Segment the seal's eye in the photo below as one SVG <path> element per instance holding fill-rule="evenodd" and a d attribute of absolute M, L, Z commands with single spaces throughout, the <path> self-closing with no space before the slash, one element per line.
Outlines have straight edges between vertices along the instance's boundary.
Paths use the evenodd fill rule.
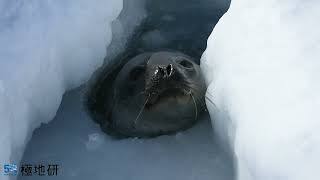
<path fill-rule="evenodd" d="M 190 62 L 184 59 L 183 60 L 179 62 L 179 64 L 186 68 L 188 68 L 188 69 L 193 67 L 193 64 Z"/>
<path fill-rule="evenodd" d="M 144 72 L 145 72 L 145 68 L 143 67 L 138 67 L 134 68 L 130 73 L 130 77 L 129 78 L 134 81 L 138 80 L 139 78 L 139 77 L 143 76 Z"/>

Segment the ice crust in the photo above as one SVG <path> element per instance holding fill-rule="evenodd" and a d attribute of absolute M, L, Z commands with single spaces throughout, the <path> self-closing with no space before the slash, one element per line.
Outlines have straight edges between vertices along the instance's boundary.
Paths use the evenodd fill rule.
<path fill-rule="evenodd" d="M 95 0 L 91 1 L 83 0 L 72 0 L 68 1 L 60 0 L 53 1 L 27 0 L 0 0 L 0 121 L 1 125 L 0 138 L 0 165 L 10 163 L 19 164 L 25 145 L 34 129 L 42 123 L 46 123 L 54 117 L 65 91 L 78 86 L 87 81 L 94 70 L 101 65 L 106 54 L 106 48 L 111 40 L 111 23 L 119 14 L 122 8 L 122 0 Z M 0 179 L 8 179 L 10 176 L 3 176 L 1 171 Z"/>
<path fill-rule="evenodd" d="M 233 0 L 229 10 L 220 20 L 208 40 L 207 48 L 202 58 L 201 66 L 204 70 L 209 87 L 207 104 L 209 108 L 214 126 L 224 141 L 228 143 L 231 150 L 235 155 L 238 180 L 299 180 L 303 179 L 314 180 L 319 179 L 320 145 L 320 134 L 318 130 L 320 126 L 320 84 L 319 79 L 320 59 L 320 37 L 318 21 L 320 17 L 320 2 L 315 0 L 306 1 L 246 0 Z"/>

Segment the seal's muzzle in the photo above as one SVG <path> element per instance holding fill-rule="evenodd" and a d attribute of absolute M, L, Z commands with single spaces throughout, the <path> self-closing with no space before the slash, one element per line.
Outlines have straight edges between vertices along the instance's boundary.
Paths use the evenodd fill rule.
<path fill-rule="evenodd" d="M 177 59 L 171 58 L 164 59 L 163 56 L 154 55 L 147 61 L 145 77 L 145 89 L 146 97 L 149 98 L 147 107 L 148 106 L 155 104 L 159 98 L 159 97 L 164 98 L 172 97 L 180 95 L 183 95 L 184 92 L 189 90 L 188 82 L 186 82 L 183 74 L 185 74 L 185 67 L 179 63 Z"/>

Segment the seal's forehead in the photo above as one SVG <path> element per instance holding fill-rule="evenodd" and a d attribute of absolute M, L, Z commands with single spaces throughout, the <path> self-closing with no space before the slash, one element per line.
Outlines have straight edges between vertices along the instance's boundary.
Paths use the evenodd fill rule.
<path fill-rule="evenodd" d="M 178 54 L 170 52 L 158 52 L 156 53 L 155 53 L 149 58 L 148 63 L 149 64 L 168 64 L 175 60 Z"/>
<path fill-rule="evenodd" d="M 162 52 L 157 52 L 151 55 L 147 62 L 147 64 L 152 65 L 167 65 L 175 62 L 181 60 L 187 60 L 191 62 L 194 62 L 194 60 L 190 57 L 189 56 L 179 52 L 170 52 L 164 51 Z"/>

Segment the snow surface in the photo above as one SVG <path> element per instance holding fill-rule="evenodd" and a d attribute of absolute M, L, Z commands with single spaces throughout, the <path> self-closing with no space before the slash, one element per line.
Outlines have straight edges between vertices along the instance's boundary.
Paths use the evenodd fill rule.
<path fill-rule="evenodd" d="M 111 42 L 111 21 L 117 17 L 122 8 L 122 1 L 116 0 L 95 0 L 91 1 L 83 0 L 57 0 L 53 1 L 45 0 L 0 0 L 0 7 L 0 122 L 1 126 L 0 137 L 0 165 L 10 163 L 19 164 L 25 145 L 34 129 L 42 123 L 47 122 L 53 118 L 60 104 L 63 93 L 67 90 L 78 86 L 88 80 L 91 74 L 101 65 L 106 54 L 106 46 Z M 0 179 L 7 179 L 9 176 L 3 176 L 1 171 Z"/>
<path fill-rule="evenodd" d="M 102 179 L 106 177 L 125 179 L 129 177 L 136 179 L 146 178 L 159 179 L 164 177 L 168 179 L 211 179 L 215 177 L 219 179 L 234 179 L 234 169 L 232 161 L 228 154 L 219 148 L 219 144 L 212 136 L 212 130 L 207 116 L 194 128 L 174 136 L 163 136 L 153 140 L 142 140 L 132 139 L 120 141 L 115 141 L 104 135 L 89 117 L 87 117 L 81 101 L 82 95 L 79 89 L 67 94 L 57 115 L 56 111 L 60 105 L 63 93 L 86 82 L 94 71 L 102 65 L 104 57 L 106 62 L 120 53 L 126 47 L 127 37 L 131 35 L 132 31 L 145 17 L 145 12 L 143 8 L 144 0 L 121 0 L 98 0 L 90 1 L 81 0 L 57 1 L 43 0 L 0 0 L 0 119 L 1 123 L 0 140 L 0 165 L 11 163 L 19 165 L 26 143 L 30 140 L 33 130 L 43 124 L 49 123 L 36 130 L 25 152 L 22 163 L 47 163 L 51 160 L 60 165 L 61 169 L 59 178 L 69 179 L 82 178 L 86 179 L 94 177 Z M 208 35 L 209 31 L 223 13 L 228 5 L 215 0 L 190 1 L 190 6 L 183 8 L 179 5 L 185 2 L 180 0 L 173 2 L 174 6 L 163 3 L 160 9 L 165 12 L 168 7 L 175 7 L 167 14 L 162 14 L 159 21 L 149 27 L 150 33 L 142 37 L 142 46 L 161 46 L 190 48 L 198 53 L 203 51 L 205 39 Z M 198 24 L 186 31 L 180 29 L 189 20 L 185 15 L 193 19 Z M 189 8 L 196 8 L 198 12 L 196 17 L 189 13 Z M 194 43 L 176 43 L 177 39 L 187 40 Z M 1 175 L 0 179 L 8 179 L 11 177 Z M 151 4 L 151 11 L 159 9 Z M 148 44 L 150 40 L 160 41 L 156 43 Z M 31 180 L 38 177 L 32 175 Z M 158 17 L 159 11 L 153 16 Z M 109 46 L 111 39 L 114 43 Z M 185 34 L 192 32 L 192 36 Z M 172 42 L 174 46 L 167 46 Z M 203 16 L 208 17 L 202 21 Z M 54 121 L 48 123 L 54 117 Z"/>
<path fill-rule="evenodd" d="M 230 9 L 219 22 L 209 38 L 207 49 L 203 56 L 201 65 L 205 72 L 209 86 L 207 102 L 214 126 L 229 144 L 230 149 L 235 153 L 236 162 L 238 180 L 314 180 L 319 179 L 320 151 L 320 83 L 319 78 L 320 60 L 320 27 L 318 22 L 320 18 L 320 2 L 316 0 L 301 1 L 297 0 L 286 0 L 282 1 L 270 0 L 232 0 Z"/>
<path fill-rule="evenodd" d="M 21 163 L 34 165 L 41 164 L 59 164 L 58 177 L 59 180 L 72 180 L 89 179 L 102 180 L 106 179 L 119 180 L 159 180 L 165 179 L 170 180 L 194 180 L 196 179 L 207 180 L 217 179 L 222 180 L 234 180 L 234 170 L 231 158 L 221 147 L 214 138 L 208 114 L 204 115 L 196 126 L 184 132 L 169 136 L 161 136 L 157 138 L 145 139 L 140 139 L 132 138 L 119 140 L 113 139 L 100 130 L 98 124 L 94 123 L 91 118 L 87 113 L 83 102 L 85 90 L 83 87 L 66 93 L 55 117 L 50 123 L 46 124 L 35 130 L 31 140 L 27 147 Z M 29 179 L 51 179 L 56 177 L 34 175 L 30 177 L 24 176 L 19 176 L 18 180 Z"/>
<path fill-rule="evenodd" d="M 208 41 L 208 47 L 202 58 L 202 67 L 205 72 L 209 86 L 207 103 L 215 130 L 235 155 L 238 180 L 256 179 L 261 180 L 311 180 L 320 178 L 317 172 L 320 160 L 320 136 L 317 132 L 320 125 L 320 95 L 319 70 L 320 66 L 319 29 L 316 24 L 320 17 L 320 2 L 316 0 L 303 1 L 299 0 L 233 0 L 229 11 L 219 22 Z M 106 53 L 106 47 L 111 41 L 111 23 L 119 14 L 122 8 L 122 0 L 96 0 L 92 1 L 80 0 L 44 0 L 0 0 L 0 145 L 0 164 L 13 163 L 18 164 L 32 131 L 42 123 L 46 123 L 54 117 L 65 91 L 83 84 L 102 63 Z M 133 139 L 115 142 L 103 135 L 93 122 L 79 117 L 80 129 L 68 132 L 76 122 L 75 114 L 85 116 L 78 101 L 80 97 L 75 93 L 66 97 L 65 103 L 70 105 L 62 106 L 55 120 L 36 132 L 32 143 L 37 145 L 28 147 L 24 161 L 35 161 L 43 159 L 55 161 L 63 159 L 61 167 L 66 167 L 65 178 L 80 177 L 79 173 L 87 168 L 86 164 L 74 164 L 81 156 L 84 161 L 89 163 L 110 161 L 106 168 L 111 168 L 110 175 L 119 175 L 123 178 L 130 176 L 138 179 L 141 174 L 141 159 L 145 159 L 143 168 L 148 168 L 145 177 L 159 178 L 165 176 L 172 179 L 179 177 L 209 179 L 213 177 L 220 179 L 233 179 L 231 160 L 225 152 L 216 148 L 216 142 L 208 138 L 211 132 L 208 122 L 204 121 L 189 131 L 179 134 L 175 138 L 163 136 L 154 141 Z M 165 34 L 156 29 L 143 37 L 146 39 L 161 39 L 160 46 L 168 43 Z M 66 123 L 63 140 L 54 127 L 62 128 L 62 123 Z M 169 14 L 161 17 L 164 21 L 171 22 L 176 19 Z M 88 169 L 87 173 L 101 178 L 106 177 Z M 65 149 L 59 149 L 69 143 L 70 152 L 75 154 L 65 153 Z M 111 145 L 114 151 L 106 155 L 106 148 Z M 102 156 L 83 156 L 84 151 Z M 41 148 L 39 154 L 32 154 L 34 147 Z M 52 147 L 45 147 L 49 142 L 42 138 L 52 139 Z M 121 23 L 117 25 L 125 32 L 128 30 Z M 123 165 L 131 169 L 122 172 Z M 98 166 L 101 172 L 105 170 L 104 166 Z M 7 176 L 0 176 L 0 180 L 10 178 Z M 133 157 L 138 158 L 131 161 L 125 161 Z M 158 46 L 158 44 L 149 44 L 149 46 Z M 128 142 L 132 149 L 128 150 Z M 118 49 L 111 53 L 117 54 Z M 141 20 L 139 15 L 135 20 Z"/>

